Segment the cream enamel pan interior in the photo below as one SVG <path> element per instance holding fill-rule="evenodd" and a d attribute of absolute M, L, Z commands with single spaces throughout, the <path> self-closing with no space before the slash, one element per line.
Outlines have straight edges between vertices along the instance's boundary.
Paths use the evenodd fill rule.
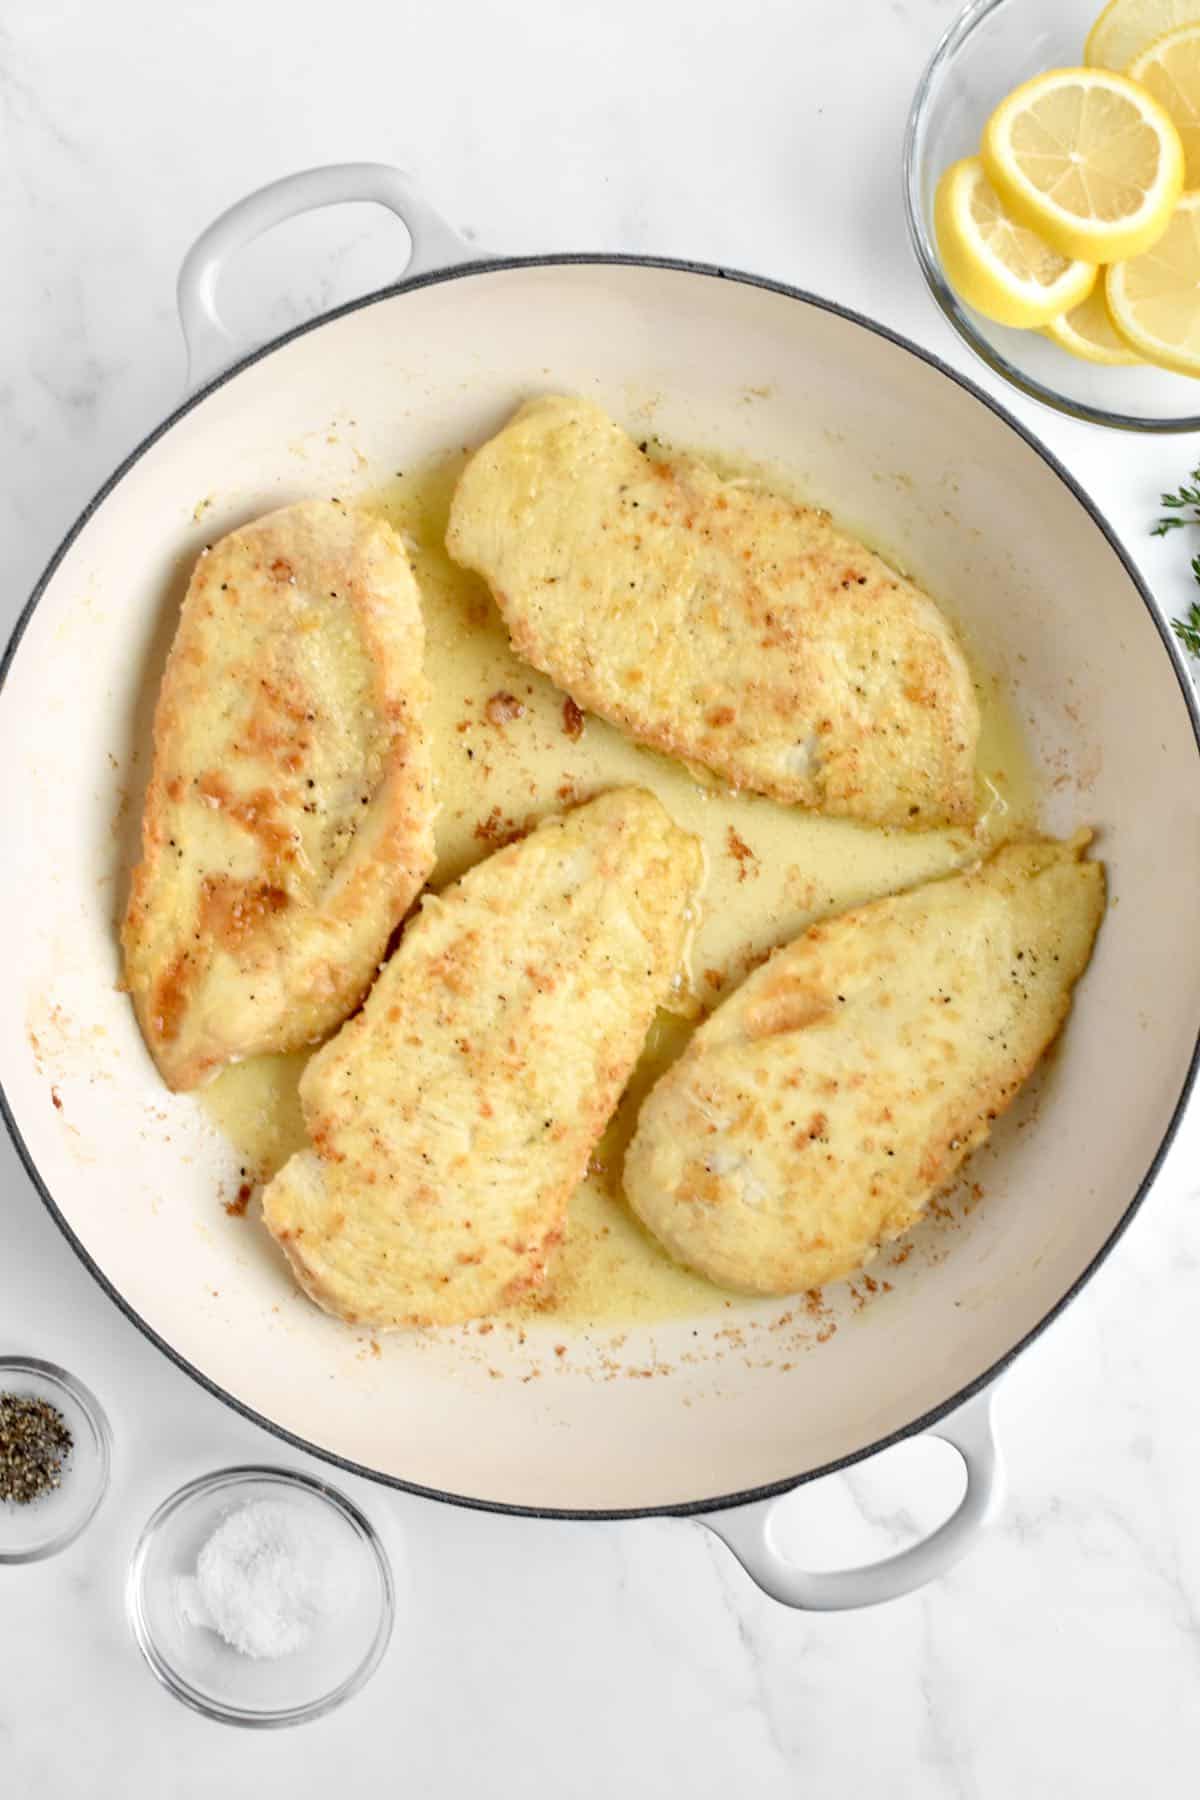
<path fill-rule="evenodd" d="M 787 1486 L 929 1423 L 979 1387 L 1051 1318 L 1111 1245 L 1145 1192 L 1190 1089 L 1200 1019 L 1200 756 L 1185 678 L 1143 591 L 1095 512 L 1044 452 L 970 385 L 873 325 L 794 291 L 709 269 L 639 260 L 553 258 L 468 267 L 408 282 L 291 335 L 198 394 L 137 451 L 79 522 L 29 605 L 7 659 L 0 712 L 9 968 L 0 1069 L 9 1122 L 47 1205 L 108 1291 L 182 1366 L 236 1405 L 321 1454 L 401 1485 L 484 1506 L 591 1514 L 697 1509 Z M 951 1230 L 930 1225 L 917 1255 L 878 1270 L 893 1285 L 859 1310 L 842 1292 L 771 1331 L 783 1308 L 742 1302 L 726 1314 L 574 1339 L 561 1357 L 555 1325 L 368 1339 L 323 1316 L 296 1292 L 256 1221 L 225 1216 L 217 1194 L 237 1186 L 236 1158 L 188 1100 L 167 1095 L 152 1070 L 119 983 L 114 929 L 136 833 L 154 692 L 189 566 L 205 542 L 260 511 L 318 492 L 349 497 L 441 448 L 479 441 L 528 393 L 576 390 L 680 444 L 713 444 L 789 468 L 804 487 L 950 601 L 987 666 L 1004 674 L 1048 784 L 1044 818 L 1052 830 L 1094 823 L 1113 899 L 1061 1053 L 979 1166 L 986 1197 Z"/>

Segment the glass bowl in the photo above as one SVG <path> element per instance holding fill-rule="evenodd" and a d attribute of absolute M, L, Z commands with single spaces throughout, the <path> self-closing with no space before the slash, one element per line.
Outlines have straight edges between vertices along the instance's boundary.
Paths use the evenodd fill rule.
<path fill-rule="evenodd" d="M 105 1413 L 93 1394 L 79 1381 L 59 1366 L 36 1358 L 0 1357 L 0 1392 L 44 1400 L 59 1410 L 72 1436 L 72 1446 L 63 1463 L 60 1486 L 30 1502 L 0 1501 L 0 1564 L 29 1562 L 56 1554 L 76 1539 L 93 1517 L 108 1487 L 110 1456 L 110 1435 Z"/>
<path fill-rule="evenodd" d="M 271 1728 L 307 1722 L 333 1710 L 363 1686 L 380 1663 L 390 1638 L 394 1614 L 393 1582 L 387 1557 L 370 1523 L 346 1497 L 323 1482 L 280 1467 L 235 1467 L 193 1480 L 166 1499 L 149 1519 L 133 1552 L 126 1588 L 127 1613 L 133 1634 L 154 1675 L 177 1698 L 209 1718 L 248 1727 Z M 199 1552 L 220 1524 L 238 1509 L 257 1500 L 283 1503 L 320 1552 L 323 1584 L 335 1603 L 316 1615 L 308 1642 L 278 1657 L 247 1655 L 227 1642 L 210 1623 L 199 1621 L 204 1608 L 196 1595 L 195 1577 Z"/>
<path fill-rule="evenodd" d="M 1108 367 L 1076 358 L 1038 331 L 1019 331 L 992 323 L 957 298 L 943 274 L 933 226 L 934 194 L 942 170 L 959 158 L 977 152 L 983 126 L 996 104 L 1023 80 L 1050 68 L 1080 66 L 1087 32 L 1102 7 L 1102 0 L 972 0 L 942 38 L 918 86 L 911 108 L 905 142 L 904 173 L 906 213 L 914 251 L 934 299 L 961 338 L 984 363 L 1024 393 L 1074 418 L 1132 431 L 1162 433 L 1200 430 L 1200 381 L 1143 365 Z"/>

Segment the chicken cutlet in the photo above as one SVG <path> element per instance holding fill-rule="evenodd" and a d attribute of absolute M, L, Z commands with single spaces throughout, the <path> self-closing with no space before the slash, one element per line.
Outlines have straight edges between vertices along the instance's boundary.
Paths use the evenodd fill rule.
<path fill-rule="evenodd" d="M 1087 832 L 1068 842 L 1043 840 L 1007 845 L 972 872 L 941 879 L 815 925 L 754 973 L 708 1020 L 644 1102 L 624 1166 L 625 1194 L 634 1211 L 672 1255 L 721 1286 L 748 1293 L 788 1294 L 849 1276 L 908 1227 L 987 1136 L 1062 1026 L 1106 904 L 1103 866 L 1083 858 Z"/>
<path fill-rule="evenodd" d="M 375 974 L 391 934 L 434 865 L 432 777 L 424 726 L 423 628 L 418 590 L 401 541 L 385 523 L 336 503 L 308 502 L 273 512 L 226 537 L 201 556 L 190 581 L 156 706 L 153 765 L 143 819 L 143 859 L 135 870 L 122 934 L 126 981 L 148 1047 L 169 1087 L 192 1089 L 230 1061 L 317 1042 L 353 1011 Z"/>
<path fill-rule="evenodd" d="M 361 1010 L 308 1064 L 299 1092 L 312 1147 L 293 1156 L 264 1191 L 264 1216 L 304 1290 L 323 1308 L 351 1322 L 379 1327 L 460 1322 L 503 1306 L 539 1284 L 564 1226 L 567 1206 L 637 1060 L 657 1006 L 669 997 L 686 953 L 704 869 L 701 843 L 676 827 L 651 793 L 617 789 L 539 825 L 528 837 L 492 855 L 439 895 L 427 897 Z"/>
<path fill-rule="evenodd" d="M 931 827 L 973 821 L 979 712 L 968 664 L 950 626 L 930 597 L 818 512 L 745 483 L 723 481 L 699 460 L 650 458 L 599 407 L 580 399 L 549 397 L 529 401 L 469 462 L 454 493 L 446 542 L 453 560 L 482 576 L 494 595 L 516 652 L 562 687 L 577 704 L 613 722 L 642 744 L 708 768 L 730 784 L 827 814 L 880 825 Z"/>

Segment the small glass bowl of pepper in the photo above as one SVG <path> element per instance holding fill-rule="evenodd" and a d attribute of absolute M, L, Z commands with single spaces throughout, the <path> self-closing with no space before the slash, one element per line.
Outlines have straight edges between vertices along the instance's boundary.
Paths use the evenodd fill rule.
<path fill-rule="evenodd" d="M 93 1394 L 65 1369 L 34 1357 L 0 1357 L 0 1564 L 27 1562 L 53 1555 L 74 1541 L 93 1517 L 107 1489 L 111 1440 L 105 1413 Z"/>

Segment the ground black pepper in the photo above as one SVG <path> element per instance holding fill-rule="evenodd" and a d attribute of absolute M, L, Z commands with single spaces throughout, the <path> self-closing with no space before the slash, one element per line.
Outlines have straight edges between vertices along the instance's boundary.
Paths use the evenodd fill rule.
<path fill-rule="evenodd" d="M 44 1399 L 0 1392 L 0 1500 L 26 1504 L 61 1485 L 63 1466 L 73 1446 L 72 1435 L 62 1414 Z"/>

